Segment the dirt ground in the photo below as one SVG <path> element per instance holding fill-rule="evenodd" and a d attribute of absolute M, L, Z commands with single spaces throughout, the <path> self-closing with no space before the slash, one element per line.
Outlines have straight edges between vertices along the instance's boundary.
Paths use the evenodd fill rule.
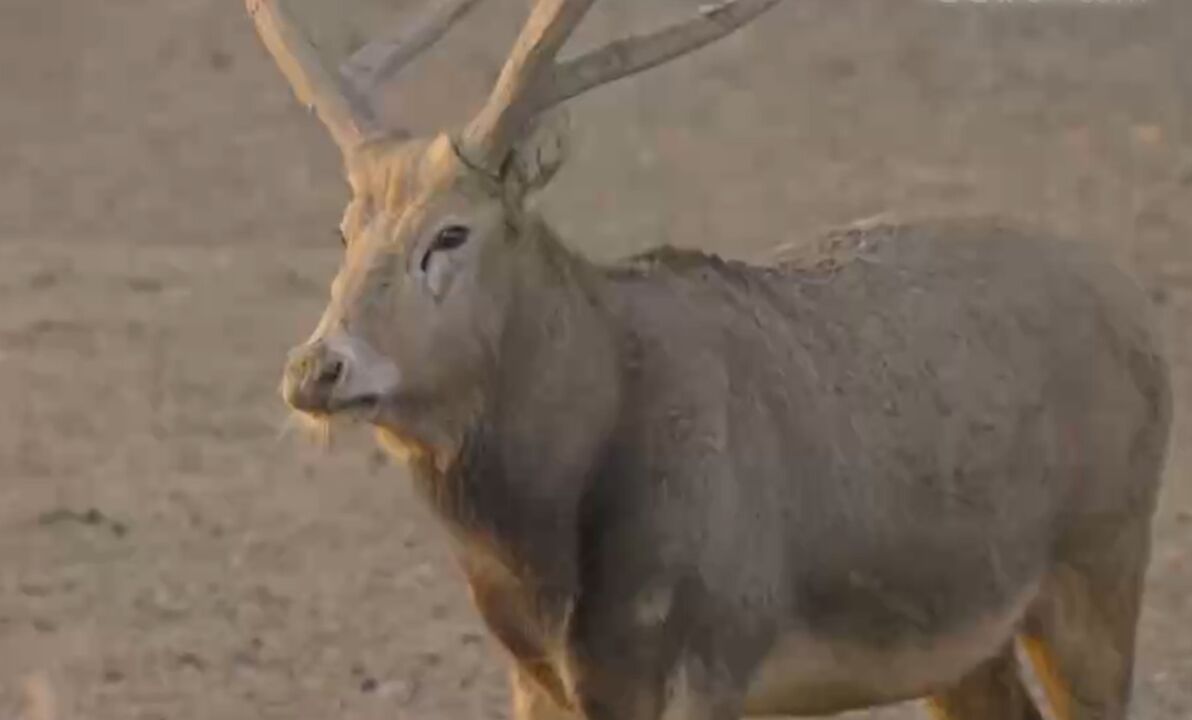
<path fill-rule="evenodd" d="M 0 720 L 507 718 L 501 658 L 479 627 L 438 532 L 397 468 L 351 434 L 328 454 L 278 435 L 285 415 L 275 392 L 284 352 L 313 328 L 339 253 L 333 231 L 346 196 L 335 151 L 316 122 L 299 111 L 235 0 L 5 0 L 0 7 L 0 711 Z M 1134 718 L 1184 720 L 1192 716 L 1192 297 L 1192 3 L 1184 1 L 789 0 L 764 21 L 698 56 L 588 96 L 574 105 L 575 156 L 540 205 L 573 246 L 603 259 L 665 241 L 747 258 L 838 223 L 883 213 L 991 211 L 1024 218 L 1111 248 L 1149 287 L 1176 366 L 1179 409 L 1141 633 Z M 404 79 L 389 103 L 419 129 L 459 120 L 478 102 L 512 36 L 524 0 L 494 0 Z M 605 0 L 582 36 L 589 41 L 672 17 L 698 0 Z M 912 719 L 920 710 L 904 706 L 856 717 Z"/>

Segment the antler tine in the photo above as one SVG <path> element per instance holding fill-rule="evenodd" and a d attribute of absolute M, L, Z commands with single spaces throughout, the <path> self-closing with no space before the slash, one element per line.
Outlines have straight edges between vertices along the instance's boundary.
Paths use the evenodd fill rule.
<path fill-rule="evenodd" d="M 435 5 L 413 24 L 411 29 L 400 41 L 369 45 L 352 56 L 339 73 L 323 65 L 315 46 L 293 16 L 285 0 L 245 0 L 246 7 L 264 44 L 301 102 L 315 111 L 345 155 L 349 155 L 363 142 L 388 130 L 381 125 L 373 106 L 374 90 L 411 60 L 437 42 L 453 24 L 477 4 L 480 0 L 451 0 Z"/>
<path fill-rule="evenodd" d="M 452 26 L 471 10 L 478 5 L 480 0 L 451 0 L 434 6 L 423 16 L 415 20 L 411 27 L 397 40 L 371 42 L 362 47 L 340 65 L 340 73 L 363 97 L 369 97 L 388 80 L 416 57 L 440 40 Z"/>
<path fill-rule="evenodd" d="M 537 113 L 591 89 L 648 69 L 698 49 L 728 35 L 776 5 L 781 0 L 724 0 L 701 6 L 697 17 L 645 35 L 620 39 L 576 58 L 562 63 L 556 69 L 548 92 L 542 93 L 533 112 Z"/>
<path fill-rule="evenodd" d="M 537 0 L 516 41 L 486 104 L 463 131 L 461 149 L 470 162 L 490 172 L 497 173 L 514 142 L 533 117 L 534 108 L 542 103 L 535 101 L 535 94 L 544 90 L 555 67 L 555 57 L 595 0 Z"/>
<path fill-rule="evenodd" d="M 376 130 L 375 120 L 368 106 L 346 91 L 338 76 L 328 70 L 322 63 L 314 45 L 295 20 L 284 1 L 274 0 L 245 0 L 246 9 L 253 20 L 259 36 L 290 85 L 299 101 L 315 111 L 345 155 L 350 153 L 370 134 Z"/>
<path fill-rule="evenodd" d="M 464 131 L 462 149 L 470 161 L 491 172 L 496 172 L 520 132 L 525 130 L 534 116 L 587 90 L 653 67 L 702 47 L 733 32 L 777 4 L 781 0 L 723 0 L 701 7 L 699 16 L 652 33 L 618 40 L 571 60 L 556 64 L 555 57 L 594 0 L 538 0 L 532 11 L 492 93 L 483 109 Z"/>

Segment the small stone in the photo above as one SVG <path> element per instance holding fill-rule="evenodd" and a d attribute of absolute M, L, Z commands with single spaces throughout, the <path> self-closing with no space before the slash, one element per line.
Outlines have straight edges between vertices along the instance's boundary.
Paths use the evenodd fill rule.
<path fill-rule="evenodd" d="M 224 71 L 231 67 L 233 63 L 233 56 L 228 52 L 221 50 L 212 50 L 209 55 L 209 63 L 212 68 L 217 71 Z"/>
<path fill-rule="evenodd" d="M 186 667 L 190 667 L 202 671 L 205 667 L 205 662 L 196 654 L 192 652 L 184 652 L 178 654 L 176 659 L 179 666 Z"/>
<path fill-rule="evenodd" d="M 44 618 L 35 618 L 32 622 L 33 626 L 37 631 L 45 633 L 54 632 L 56 629 L 56 625 L 51 621 Z"/>
<path fill-rule="evenodd" d="M 461 634 L 460 639 L 462 644 L 467 645 L 474 645 L 481 644 L 485 638 L 481 633 L 472 631 L 466 631 Z"/>

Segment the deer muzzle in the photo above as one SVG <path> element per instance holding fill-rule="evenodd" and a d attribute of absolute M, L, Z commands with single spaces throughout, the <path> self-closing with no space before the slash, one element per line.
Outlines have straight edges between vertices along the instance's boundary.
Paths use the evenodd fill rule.
<path fill-rule="evenodd" d="M 326 414 L 330 412 L 336 387 L 345 375 L 346 359 L 333 352 L 324 342 L 319 341 L 295 348 L 289 355 L 283 376 L 282 393 L 285 402 L 296 410 L 309 413 Z"/>
<path fill-rule="evenodd" d="M 324 338 L 314 339 L 290 352 L 284 371 L 281 392 L 286 403 L 300 412 L 322 415 L 374 409 L 381 401 L 395 393 L 398 383 L 398 374 L 394 364 L 357 339 L 338 332 Z"/>

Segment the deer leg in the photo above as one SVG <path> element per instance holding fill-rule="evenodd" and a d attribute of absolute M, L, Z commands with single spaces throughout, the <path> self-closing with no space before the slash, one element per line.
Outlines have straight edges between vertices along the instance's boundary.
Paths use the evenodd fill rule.
<path fill-rule="evenodd" d="M 935 716 L 941 720 L 1043 720 L 1021 680 L 1012 642 L 1004 650 L 972 671 L 952 687 L 930 698 L 929 705 Z"/>
<path fill-rule="evenodd" d="M 619 673 L 615 676 L 606 675 L 603 682 L 579 691 L 583 720 L 738 720 L 743 716 L 742 700 L 745 692 L 734 681 L 725 676 L 711 672 L 703 661 L 692 658 L 681 658 L 669 671 L 663 674 L 665 679 L 659 683 L 644 681 L 651 673 Z"/>
<path fill-rule="evenodd" d="M 1057 720 L 1125 720 L 1131 691 L 1136 634 L 1146 565 L 1149 554 L 1149 530 L 1143 522 L 1122 532 L 1114 532 L 1107 542 L 1085 542 L 1080 556 L 1063 562 L 1053 573 L 1038 609 L 1029 616 L 1024 646 L 1043 685 Z"/>
<path fill-rule="evenodd" d="M 532 677 L 522 668 L 516 666 L 511 673 L 510 681 L 512 701 L 512 717 L 516 720 L 581 720 L 578 715 L 564 708 L 542 688 L 539 682 Z"/>

